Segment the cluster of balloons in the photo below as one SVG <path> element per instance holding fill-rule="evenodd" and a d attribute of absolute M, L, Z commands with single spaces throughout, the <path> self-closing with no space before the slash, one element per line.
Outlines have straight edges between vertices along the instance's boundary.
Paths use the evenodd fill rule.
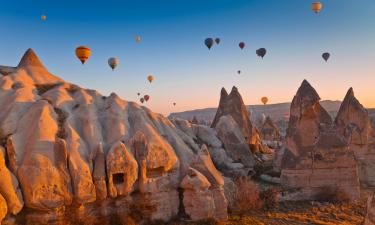
<path fill-rule="evenodd" d="M 216 39 L 210 38 L 206 38 L 204 42 L 207 48 L 210 50 L 215 43 L 218 44 L 220 43 L 220 38 L 214 38 Z"/>

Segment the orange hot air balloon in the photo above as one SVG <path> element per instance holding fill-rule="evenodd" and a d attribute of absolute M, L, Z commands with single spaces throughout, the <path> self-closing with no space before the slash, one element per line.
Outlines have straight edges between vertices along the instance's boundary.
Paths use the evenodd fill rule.
<path fill-rule="evenodd" d="M 316 13 L 319 13 L 321 10 L 323 6 L 321 2 L 313 2 L 311 6 L 312 10 Z"/>
<path fill-rule="evenodd" d="M 152 75 L 148 75 L 147 79 L 151 84 L 153 82 L 154 78 Z"/>
<path fill-rule="evenodd" d="M 262 96 L 261 101 L 265 106 L 267 104 L 268 100 L 268 98 L 267 97 L 263 97 Z"/>
<path fill-rule="evenodd" d="M 150 98 L 150 96 L 149 95 L 145 95 L 144 98 L 145 101 L 147 102 Z"/>
<path fill-rule="evenodd" d="M 87 47 L 85 46 L 81 46 L 77 48 L 76 47 L 76 52 L 75 52 L 77 57 L 81 62 L 83 64 L 87 61 L 91 54 L 91 50 Z"/>
<path fill-rule="evenodd" d="M 41 18 L 42 21 L 44 21 L 48 18 L 47 17 L 46 15 L 42 15 Z"/>

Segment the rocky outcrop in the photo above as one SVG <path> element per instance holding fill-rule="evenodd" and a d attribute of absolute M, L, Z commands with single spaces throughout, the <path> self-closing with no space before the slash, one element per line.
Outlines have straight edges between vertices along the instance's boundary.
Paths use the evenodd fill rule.
<path fill-rule="evenodd" d="M 5 199 L 8 206 L 8 210 L 11 214 L 15 215 L 19 213 L 23 207 L 24 204 L 22 194 L 19 185 L 18 181 L 12 172 L 6 167 L 5 158 L 5 152 L 4 148 L 0 146 L 0 178 L 1 176 L 0 183 L 0 193 Z"/>
<path fill-rule="evenodd" d="M 366 218 L 364 224 L 365 225 L 375 225 L 375 196 L 374 194 L 370 196 L 369 197 L 367 203 L 367 211 Z"/>
<path fill-rule="evenodd" d="M 125 196 L 130 194 L 133 190 L 134 184 L 138 177 L 138 165 L 132 154 L 128 150 L 123 143 L 117 141 L 111 148 L 107 154 L 106 164 L 107 168 L 108 184 L 108 192 L 111 197 L 114 198 L 118 196 Z"/>
<path fill-rule="evenodd" d="M 336 118 L 335 123 L 338 130 L 346 139 L 349 144 L 351 149 L 354 151 L 358 164 L 360 181 L 363 186 L 375 186 L 375 133 L 372 127 L 368 112 L 355 97 L 352 87 L 350 88 L 347 93 L 342 103 Z"/>
<path fill-rule="evenodd" d="M 230 115 L 239 127 L 240 130 L 247 143 L 251 144 L 255 144 L 252 139 L 253 139 L 253 127 L 250 121 L 250 115 L 247 109 L 237 88 L 233 87 L 229 95 L 226 90 L 222 87 L 219 105 L 214 119 L 211 125 L 212 128 L 215 128 L 219 122 L 222 116 Z"/>
<path fill-rule="evenodd" d="M 144 209 L 148 219 L 167 221 L 178 214 L 180 202 L 178 190 L 181 182 L 191 168 L 195 168 L 209 180 L 211 185 L 208 189 L 215 205 L 225 206 L 213 210 L 214 218 L 226 218 L 226 201 L 223 190 L 222 177 L 213 164 L 207 150 L 201 155 L 199 143 L 164 117 L 134 103 L 125 101 L 113 93 L 109 96 L 103 96 L 95 90 L 85 89 L 73 84 L 68 83 L 48 72 L 32 50 L 28 50 L 17 67 L 0 67 L 1 73 L 6 75 L 0 76 L 0 136 L 6 154 L 0 155 L 1 178 L 0 185 L 0 193 L 5 198 L 9 213 L 17 214 L 23 206 L 23 199 L 27 208 L 60 212 L 67 206 L 79 206 L 79 211 L 84 211 L 85 207 L 94 207 L 90 202 L 99 201 L 101 206 L 108 206 L 107 212 L 111 210 L 111 203 L 118 204 L 122 201 L 126 201 L 125 206 Z M 194 137 L 196 134 L 213 148 L 222 148 L 222 142 L 214 135 L 215 129 L 193 128 L 189 127 Z M 1 161 L 1 156 L 7 158 Z"/>
<path fill-rule="evenodd" d="M 297 191 L 290 195 L 284 196 L 287 200 L 311 200 L 323 198 L 338 193 L 343 193 L 349 198 L 353 200 L 359 198 L 359 183 L 357 169 L 357 164 L 355 159 L 353 150 L 351 150 L 343 136 L 339 134 L 332 124 L 332 120 L 326 111 L 320 106 L 319 102 L 320 98 L 316 92 L 307 81 L 303 82 L 292 102 L 291 113 L 285 147 L 281 156 L 281 183 L 285 188 Z"/>
<path fill-rule="evenodd" d="M 3 219 L 4 219 L 7 214 L 8 209 L 7 208 L 7 203 L 3 196 L 0 193 L 0 224 Z"/>
<path fill-rule="evenodd" d="M 269 116 L 267 116 L 265 120 L 260 129 L 260 132 L 262 140 L 269 141 L 280 141 L 281 139 L 281 138 L 278 127 L 275 124 Z"/>

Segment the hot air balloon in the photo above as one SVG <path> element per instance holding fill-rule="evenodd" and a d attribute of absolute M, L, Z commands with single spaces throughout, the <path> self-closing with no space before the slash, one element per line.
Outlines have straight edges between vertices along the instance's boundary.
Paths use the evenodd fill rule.
<path fill-rule="evenodd" d="M 327 62 L 330 57 L 330 53 L 326 52 L 322 54 L 322 58 Z"/>
<path fill-rule="evenodd" d="M 239 45 L 239 46 L 241 49 L 242 51 L 245 47 L 245 43 L 244 42 L 240 42 Z"/>
<path fill-rule="evenodd" d="M 316 13 L 319 13 L 321 10 L 323 6 L 321 2 L 313 2 L 311 6 L 312 10 Z"/>
<path fill-rule="evenodd" d="M 42 21 L 45 21 L 47 17 L 45 16 L 47 15 L 42 15 L 41 18 Z"/>
<path fill-rule="evenodd" d="M 77 57 L 82 63 L 83 64 L 87 61 L 91 54 L 91 50 L 87 47 L 83 46 L 79 46 L 81 47 L 76 48 L 76 55 Z"/>
<path fill-rule="evenodd" d="M 218 44 L 220 43 L 220 38 L 215 38 L 215 43 Z"/>
<path fill-rule="evenodd" d="M 141 41 L 141 37 L 140 36 L 136 36 L 136 43 L 140 43 Z"/>
<path fill-rule="evenodd" d="M 262 96 L 261 101 L 265 106 L 267 104 L 268 100 L 268 98 L 267 97 L 263 97 Z"/>
<path fill-rule="evenodd" d="M 144 98 L 145 101 L 147 102 L 150 98 L 150 96 L 149 95 L 145 95 Z"/>
<path fill-rule="evenodd" d="M 256 50 L 256 54 L 263 59 L 263 58 L 266 54 L 266 52 L 267 52 L 265 48 L 258 48 L 260 49 Z"/>
<path fill-rule="evenodd" d="M 154 78 L 152 75 L 148 75 L 147 79 L 151 84 L 153 82 Z"/>
<path fill-rule="evenodd" d="M 241 74 L 241 70 L 238 70 L 237 73 L 240 74 Z"/>
<path fill-rule="evenodd" d="M 206 38 L 204 44 L 205 42 L 205 44 L 209 50 L 210 50 L 214 43 L 214 40 L 211 38 Z"/>
<path fill-rule="evenodd" d="M 176 103 L 174 101 L 173 105 L 176 106 Z"/>
<path fill-rule="evenodd" d="M 117 58 L 112 58 L 114 57 L 108 59 L 108 64 L 112 69 L 113 70 L 116 68 L 119 62 Z"/>
<path fill-rule="evenodd" d="M 140 93 L 137 93 L 138 96 L 140 96 Z"/>
<path fill-rule="evenodd" d="M 144 98 L 140 98 L 140 101 L 143 105 L 144 101 Z"/>

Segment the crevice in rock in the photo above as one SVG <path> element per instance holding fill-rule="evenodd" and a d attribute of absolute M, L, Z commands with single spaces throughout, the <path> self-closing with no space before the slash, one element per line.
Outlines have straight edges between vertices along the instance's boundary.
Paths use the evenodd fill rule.
<path fill-rule="evenodd" d="M 54 88 L 63 84 L 64 83 L 55 83 L 51 84 L 35 84 L 36 90 L 37 88 L 38 95 L 42 95 L 48 91 Z"/>
<path fill-rule="evenodd" d="M 56 136 L 62 139 L 66 139 L 67 135 L 64 125 L 66 121 L 67 115 L 63 110 L 56 107 L 54 107 L 54 110 L 58 117 L 57 120 L 58 126 L 58 130 L 56 134 Z"/>

